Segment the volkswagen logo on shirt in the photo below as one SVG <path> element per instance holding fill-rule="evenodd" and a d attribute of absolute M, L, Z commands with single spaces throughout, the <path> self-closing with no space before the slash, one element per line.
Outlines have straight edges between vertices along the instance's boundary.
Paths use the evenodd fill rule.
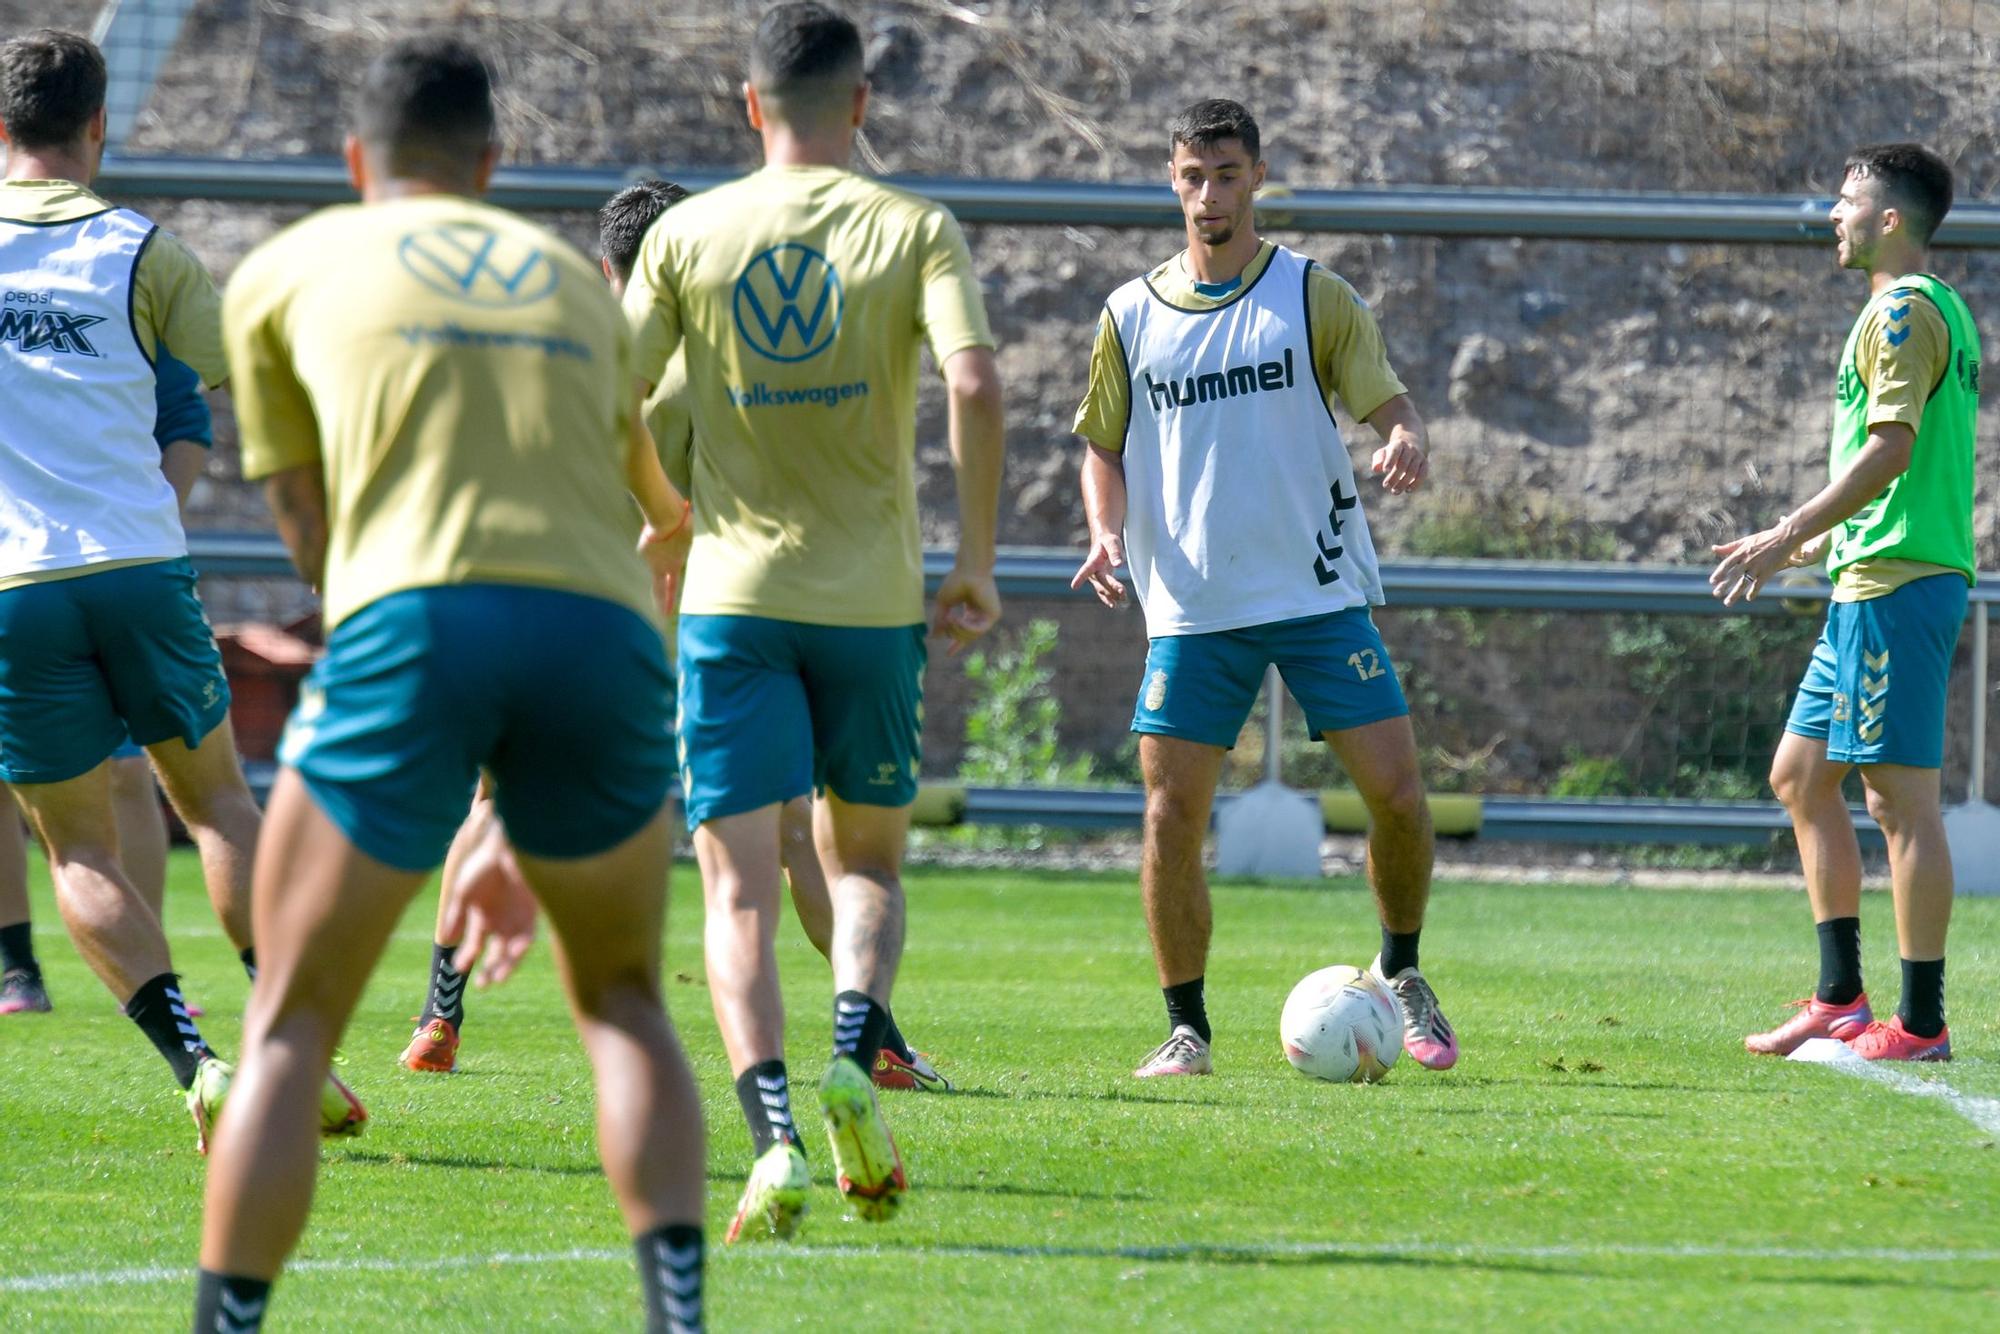
<path fill-rule="evenodd" d="M 530 305 L 549 296 L 557 287 L 558 273 L 549 256 L 540 248 L 476 224 L 449 224 L 407 234 L 399 244 L 399 259 L 409 273 L 431 290 L 456 300 L 487 308 L 510 308 Z"/>
<path fill-rule="evenodd" d="M 789 242 L 766 249 L 752 259 L 734 285 L 734 318 L 740 337 L 758 354 L 775 361 L 793 363 L 810 359 L 830 346 L 840 325 L 845 301 L 837 271 L 821 252 L 800 243 Z"/>

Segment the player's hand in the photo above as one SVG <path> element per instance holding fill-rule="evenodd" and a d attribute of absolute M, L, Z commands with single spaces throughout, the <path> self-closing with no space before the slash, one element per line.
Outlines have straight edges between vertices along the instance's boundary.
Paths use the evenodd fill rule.
<path fill-rule="evenodd" d="M 651 573 L 656 604 L 664 616 L 671 617 L 674 613 L 682 583 L 682 577 L 692 541 L 693 531 L 690 517 L 684 513 L 682 522 L 674 529 L 664 534 L 648 523 L 641 533 L 638 548 Z"/>
<path fill-rule="evenodd" d="M 1739 601 L 1753 600 L 1772 575 L 1794 563 L 1793 558 L 1801 545 L 1793 535 L 1789 523 L 1782 522 L 1776 526 L 1712 547 L 1713 553 L 1722 558 L 1709 577 L 1712 594 L 1729 606 Z"/>
<path fill-rule="evenodd" d="M 1371 458 L 1370 473 L 1380 477 L 1384 490 L 1392 494 L 1403 494 L 1413 491 L 1422 484 L 1428 473 L 1428 454 L 1410 433 L 1399 429 L 1389 441 L 1375 451 Z"/>
<path fill-rule="evenodd" d="M 462 942 L 453 958 L 453 969 L 469 975 L 478 964 L 477 985 L 483 988 L 506 981 L 529 950 L 536 934 L 537 904 L 496 820 L 486 835 L 460 865 L 452 889 L 445 902 L 439 929 L 447 939 L 457 936 Z"/>
<path fill-rule="evenodd" d="M 1790 557 L 1789 564 L 1794 567 L 1807 567 L 1820 564 L 1826 559 L 1834 531 L 1830 529 L 1800 546 Z"/>
<path fill-rule="evenodd" d="M 1001 601 L 992 572 L 975 573 L 956 565 L 944 578 L 939 588 L 931 633 L 950 638 L 949 655 L 954 656 L 997 624 L 1001 614 Z"/>
<path fill-rule="evenodd" d="M 1093 539 L 1089 554 L 1071 581 L 1071 589 L 1078 589 L 1087 581 L 1100 602 L 1108 608 L 1118 608 L 1125 600 L 1128 591 L 1114 572 L 1125 564 L 1125 555 L 1120 535 L 1108 533 Z"/>

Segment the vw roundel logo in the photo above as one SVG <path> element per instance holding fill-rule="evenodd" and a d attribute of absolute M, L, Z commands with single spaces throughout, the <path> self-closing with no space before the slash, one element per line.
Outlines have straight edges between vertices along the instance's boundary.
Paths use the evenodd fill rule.
<path fill-rule="evenodd" d="M 740 337 L 761 356 L 780 362 L 802 362 L 824 351 L 834 340 L 843 314 L 844 297 L 837 271 L 821 252 L 803 244 L 790 242 L 769 248 L 754 257 L 734 284 L 734 318 Z"/>
<path fill-rule="evenodd" d="M 475 224 L 448 224 L 405 235 L 399 246 L 398 256 L 405 269 L 428 288 L 448 297 L 481 307 L 504 308 L 527 306 L 548 297 L 557 288 L 558 271 L 548 255 L 539 248 Z"/>

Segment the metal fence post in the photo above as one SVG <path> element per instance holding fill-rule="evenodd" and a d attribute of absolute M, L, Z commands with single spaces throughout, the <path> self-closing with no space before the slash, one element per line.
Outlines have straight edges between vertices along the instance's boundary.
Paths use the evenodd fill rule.
<path fill-rule="evenodd" d="M 1283 717 L 1283 687 L 1278 669 L 1273 665 L 1267 667 L 1265 686 L 1267 709 L 1265 745 L 1265 782 L 1281 783 L 1281 752 Z"/>

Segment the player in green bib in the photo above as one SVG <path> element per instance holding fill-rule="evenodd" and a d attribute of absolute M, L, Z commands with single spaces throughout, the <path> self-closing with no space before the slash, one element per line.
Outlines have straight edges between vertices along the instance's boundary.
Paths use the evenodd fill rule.
<path fill-rule="evenodd" d="M 1744 1039 L 1751 1052 L 1785 1055 L 1811 1038 L 1836 1037 L 1870 1060 L 1950 1060 L 1943 1006 L 1944 947 L 1955 885 L 1939 800 L 1948 673 L 1975 573 L 1971 518 L 1981 344 L 1973 318 L 1956 290 L 1924 270 L 1930 239 L 1952 203 L 1951 171 L 1939 157 L 1915 143 L 1858 149 L 1846 162 L 1842 190 L 1832 212 L 1839 265 L 1868 273 L 1871 294 L 1845 342 L 1836 383 L 1828 486 L 1771 528 L 1720 546 L 1710 585 L 1726 603 L 1751 598 L 1778 569 L 1825 560 L 1834 585 L 1832 605 L 1774 760 L 1770 782 L 1792 817 L 1819 936 L 1821 969 L 1818 988 L 1783 1025 Z M 1862 775 L 1868 806 L 1888 842 L 1902 969 L 1902 997 L 1894 1018 L 1876 1022 L 1862 986 L 1859 933 L 1860 854 L 1841 783 L 1854 768 Z"/>

